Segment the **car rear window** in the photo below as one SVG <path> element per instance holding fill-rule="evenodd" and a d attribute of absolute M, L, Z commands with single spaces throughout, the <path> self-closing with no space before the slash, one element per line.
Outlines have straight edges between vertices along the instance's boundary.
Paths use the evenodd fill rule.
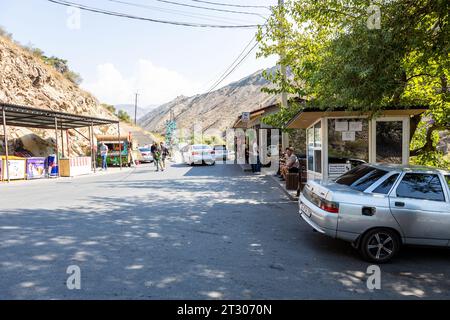
<path fill-rule="evenodd" d="M 379 179 L 387 173 L 387 171 L 365 165 L 361 165 L 351 170 L 339 177 L 336 181 L 336 183 L 346 185 L 356 190 L 360 191 L 364 191 Z"/>
<path fill-rule="evenodd" d="M 150 149 L 146 148 L 140 148 L 139 150 L 142 152 L 150 152 Z"/>
<path fill-rule="evenodd" d="M 439 177 L 435 174 L 407 173 L 405 175 L 397 188 L 397 196 L 399 197 L 419 199 L 439 201 L 445 201 L 443 190 Z"/>
<path fill-rule="evenodd" d="M 395 182 L 399 176 L 399 174 L 393 174 L 384 181 L 376 188 L 373 191 L 373 193 L 384 194 L 388 194 Z"/>
<path fill-rule="evenodd" d="M 204 146 L 193 146 L 193 149 L 198 150 L 204 149 L 203 150 L 207 149 L 211 149 L 211 147 L 206 145 L 202 145 Z"/>

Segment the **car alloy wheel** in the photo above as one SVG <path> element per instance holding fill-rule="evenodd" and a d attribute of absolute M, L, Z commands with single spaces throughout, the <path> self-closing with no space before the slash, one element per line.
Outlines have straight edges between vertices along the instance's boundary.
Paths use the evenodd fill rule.
<path fill-rule="evenodd" d="M 363 237 L 361 245 L 361 252 L 366 259 L 372 262 L 384 263 L 388 261 L 394 257 L 397 253 L 399 249 L 400 243 L 397 235 L 395 232 L 388 229 L 374 229 L 365 234 Z"/>

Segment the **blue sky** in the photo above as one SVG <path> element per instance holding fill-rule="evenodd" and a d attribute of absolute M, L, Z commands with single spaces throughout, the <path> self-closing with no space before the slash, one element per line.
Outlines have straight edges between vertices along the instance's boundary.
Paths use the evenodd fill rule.
<path fill-rule="evenodd" d="M 46 0 L 0 0 L 0 25 L 13 35 L 14 39 L 25 45 L 31 44 L 43 50 L 48 55 L 54 55 L 68 60 L 71 68 L 83 77 L 82 87 L 90 91 L 103 102 L 114 104 L 132 103 L 136 89 L 140 94 L 140 105 L 162 104 L 182 94 L 189 95 L 205 92 L 232 62 L 254 35 L 256 29 L 210 29 L 181 27 L 113 17 L 89 12 L 81 11 L 79 28 L 73 23 L 77 21 L 76 14 L 68 8 L 51 3 Z M 217 12 L 173 5 L 156 0 L 123 0 L 130 3 L 144 4 L 152 8 L 140 8 L 107 0 L 68 0 L 93 7 L 122 12 L 156 19 L 206 23 L 211 24 L 251 24 L 260 23 L 264 20 L 258 16 Z M 272 66 L 276 63 L 277 57 L 266 59 L 256 59 L 255 50 L 248 58 L 222 85 L 239 79 L 260 69 Z M 171 0 L 180 3 L 229 10 L 253 12 L 267 16 L 270 12 L 264 9 L 255 9 L 215 6 L 188 0 Z M 277 0 L 221 0 L 216 2 L 245 5 L 275 5 Z"/>

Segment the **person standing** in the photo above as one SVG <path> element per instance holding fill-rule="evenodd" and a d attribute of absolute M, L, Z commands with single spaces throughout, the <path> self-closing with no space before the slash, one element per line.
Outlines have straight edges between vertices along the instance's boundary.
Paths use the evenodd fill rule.
<path fill-rule="evenodd" d="M 100 153 L 102 161 L 102 170 L 107 170 L 107 160 L 108 150 L 109 150 L 107 145 L 103 142 L 102 141 L 100 148 Z"/>
<path fill-rule="evenodd" d="M 261 165 L 260 160 L 257 140 L 255 139 L 252 144 L 249 160 L 251 164 L 252 171 L 253 173 L 257 173 L 261 172 Z"/>

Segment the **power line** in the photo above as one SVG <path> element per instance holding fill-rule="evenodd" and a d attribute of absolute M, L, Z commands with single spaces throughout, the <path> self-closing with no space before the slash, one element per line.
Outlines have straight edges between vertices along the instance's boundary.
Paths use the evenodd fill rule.
<path fill-rule="evenodd" d="M 234 65 L 245 52 L 255 39 L 256 36 L 253 36 L 251 39 L 235 59 L 226 69 L 212 85 L 208 91 L 208 93 L 212 91 L 221 81 L 222 78 Z"/>
<path fill-rule="evenodd" d="M 251 42 L 250 42 L 237 58 L 224 73 L 215 83 L 208 91 L 207 94 L 208 95 L 228 77 L 249 55 L 256 47 L 258 44 L 258 42 L 256 42 L 244 56 L 238 61 L 236 65 L 233 64 L 235 64 L 236 60 L 240 57 L 248 46 L 253 42 L 254 38 L 252 38 Z M 234 65 L 234 66 L 229 72 L 230 67 Z"/>
<path fill-rule="evenodd" d="M 245 21 L 240 19 L 230 18 L 227 17 L 226 20 L 222 17 L 218 16 L 212 16 L 207 14 L 195 13 L 188 13 L 185 11 L 170 9 L 158 7 L 125 1 L 115 0 L 105 0 L 107 1 L 120 4 L 141 8 L 145 9 L 154 10 L 167 13 L 170 13 L 178 15 L 185 16 L 193 18 L 199 18 L 212 21 L 230 23 L 230 21 L 236 22 L 245 23 Z"/>
<path fill-rule="evenodd" d="M 247 5 L 229 4 L 221 3 L 210 1 L 194 0 L 190 0 L 194 2 L 195 2 L 208 4 L 220 6 L 234 7 L 243 8 L 259 8 L 270 9 L 270 6 L 251 5 Z"/>
<path fill-rule="evenodd" d="M 78 8 L 78 9 L 91 12 L 107 15 L 131 19 L 151 22 L 181 26 L 191 27 L 212 28 L 255 28 L 260 25 L 218 25 L 197 23 L 183 22 L 166 20 L 162 20 L 142 17 L 123 13 L 113 11 L 109 11 L 102 9 L 91 7 L 72 2 L 60 0 L 46 0 L 59 5 Z"/>
<path fill-rule="evenodd" d="M 211 92 L 231 74 L 248 56 L 256 47 L 258 43 L 257 41 L 250 50 L 246 53 L 244 57 L 240 60 L 239 59 L 256 38 L 256 34 L 255 34 L 250 41 L 244 48 L 231 64 L 211 87 L 208 91 L 207 96 Z M 268 18 L 267 18 L 263 26 L 265 26 L 267 23 Z M 264 35 L 268 34 L 266 32 Z"/>
<path fill-rule="evenodd" d="M 265 17 L 257 13 L 244 11 L 240 11 L 221 9 L 208 7 L 193 5 L 186 4 L 168 0 L 154 0 L 156 1 L 164 3 L 170 4 L 187 7 L 201 9 L 215 11 L 231 13 L 243 14 L 250 15 L 255 15 L 261 17 L 265 19 Z"/>

